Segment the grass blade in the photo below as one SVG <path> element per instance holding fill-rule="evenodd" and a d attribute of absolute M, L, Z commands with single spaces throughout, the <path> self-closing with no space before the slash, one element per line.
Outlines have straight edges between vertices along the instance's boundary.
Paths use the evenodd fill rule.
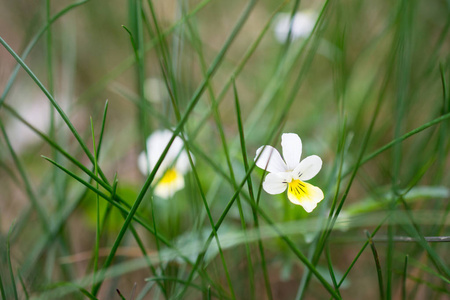
<path fill-rule="evenodd" d="M 42 206 L 39 202 L 37 197 L 32 187 L 29 179 L 22 164 L 14 150 L 11 145 L 10 141 L 6 132 L 2 121 L 0 119 L 0 129 L 3 135 L 7 145 L 10 153 L 18 170 L 25 187 L 27 195 L 32 205 L 36 211 L 38 215 L 41 224 L 44 231 L 49 231 L 49 226 L 47 222 L 48 219 L 47 214 Z"/>
<path fill-rule="evenodd" d="M 246 145 L 244 131 L 242 121 L 241 112 L 237 90 L 234 81 L 233 86 L 236 113 L 239 135 L 241 148 L 241 152 L 244 164 L 244 168 L 245 172 L 248 172 L 249 166 L 247 155 Z M 266 292 L 268 299 L 273 299 L 271 287 L 269 278 L 267 268 L 263 244 L 260 238 L 260 232 L 258 229 L 258 247 L 261 259 L 261 264 Z M 251 201 L 256 202 L 253 192 L 253 187 L 251 177 L 248 177 L 247 181 L 247 185 Z M 256 211 L 252 206 L 252 211 L 253 219 L 254 223 L 257 228 L 259 227 L 259 221 L 258 216 Z"/>
<path fill-rule="evenodd" d="M 219 54 L 218 54 L 208 70 L 207 75 L 200 86 L 195 93 L 187 108 L 185 113 L 175 129 L 172 137 L 168 143 L 151 173 L 150 173 L 129 213 L 127 218 L 113 246 L 111 253 L 107 258 L 102 269 L 105 270 L 111 263 L 117 249 L 133 217 L 142 201 L 160 166 L 175 138 L 182 128 L 187 120 L 189 115 L 199 100 L 210 78 L 214 73 L 222 60 L 226 52 L 239 31 L 243 25 L 255 3 L 255 1 L 251 0 L 245 12 L 237 24 L 222 48 Z M 101 285 L 101 281 L 95 287 L 92 293 L 96 295 Z"/>
<path fill-rule="evenodd" d="M 408 299 L 407 298 L 406 284 L 406 280 L 408 275 L 407 271 L 408 261 L 408 255 L 406 255 L 405 258 L 404 262 L 403 275 L 402 279 L 401 294 L 401 298 L 404 300 Z"/>
<path fill-rule="evenodd" d="M 53 17 L 48 20 L 45 26 L 39 30 L 37 34 L 33 37 L 24 51 L 21 57 L 24 61 L 28 55 L 42 36 L 50 27 L 53 23 L 73 9 L 79 6 L 84 4 L 91 0 L 83 0 L 69 5 L 63 9 Z M 13 84 L 18 72 L 20 68 L 19 63 L 14 69 L 12 73 L 0 98 L 0 108 L 1 108 Z"/>
<path fill-rule="evenodd" d="M 15 277 L 11 261 L 10 244 L 10 237 L 12 232 L 14 228 L 14 224 L 10 227 L 7 238 L 6 249 L 7 263 L 10 277 L 11 281 L 11 288 L 13 292 L 14 298 L 14 299 L 18 300 L 17 286 L 15 281 Z"/>
<path fill-rule="evenodd" d="M 382 271 L 380 263 L 379 258 L 375 245 L 369 232 L 367 231 L 366 230 L 366 235 L 368 239 L 368 242 L 371 248 L 375 263 L 377 272 L 378 280 L 378 287 L 379 289 L 380 299 L 385 299 L 385 293 L 383 285 Z"/>

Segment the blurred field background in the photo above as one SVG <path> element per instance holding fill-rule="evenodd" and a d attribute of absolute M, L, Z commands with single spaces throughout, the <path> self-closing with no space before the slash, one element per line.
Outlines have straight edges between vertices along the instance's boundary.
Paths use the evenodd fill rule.
<path fill-rule="evenodd" d="M 0 207 L 0 284 L 2 299 L 448 299 L 450 293 L 449 240 L 450 178 L 449 171 L 450 65 L 450 1 L 375 1 L 217 1 L 149 1 L 49 1 L 3 0 L 0 4 Z M 323 169 L 311 182 L 322 189 L 326 197 L 310 215 L 287 200 L 286 194 L 270 195 L 260 188 L 265 174 L 253 164 L 256 149 L 269 143 L 281 151 L 280 138 L 283 132 L 297 133 L 303 141 L 303 157 L 314 154 L 323 158 Z M 181 133 L 195 160 L 194 170 L 185 176 L 185 187 L 168 200 L 154 196 L 151 181 L 139 172 L 137 160 L 151 132 L 167 128 Z M 281 18 L 303 11 L 313 17 L 312 32 L 296 38 L 290 30 L 282 43 L 274 32 Z"/>

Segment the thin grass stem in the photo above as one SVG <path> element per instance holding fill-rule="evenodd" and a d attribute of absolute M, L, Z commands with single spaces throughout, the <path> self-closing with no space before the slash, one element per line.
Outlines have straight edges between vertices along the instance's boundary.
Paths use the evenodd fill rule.
<path fill-rule="evenodd" d="M 261 264 L 266 292 L 266 294 L 269 300 L 273 299 L 271 287 L 267 269 L 263 243 L 260 237 L 259 222 L 257 211 L 252 207 L 253 220 L 256 228 L 258 228 L 257 232 L 258 246 L 259 251 L 261 259 Z M 233 80 L 233 87 L 235 103 L 236 114 L 239 134 L 242 156 L 244 164 L 244 168 L 245 172 L 248 172 L 249 166 L 247 155 L 246 145 L 241 112 L 237 90 Z M 247 184 L 250 198 L 254 203 L 256 203 L 253 192 L 253 189 L 251 177 L 249 176 L 247 180 Z"/>
<path fill-rule="evenodd" d="M 10 244 L 10 240 L 11 232 L 12 232 L 14 228 L 14 223 L 10 228 L 8 232 L 6 246 L 6 254 L 8 269 L 10 277 L 11 284 L 11 288 L 13 292 L 14 299 L 19 300 L 18 296 L 17 287 L 14 274 L 12 265 L 11 260 Z"/>
<path fill-rule="evenodd" d="M 406 282 L 408 275 L 407 271 L 408 263 L 408 255 L 405 255 L 404 265 L 403 272 L 402 282 L 401 291 L 401 298 L 404 300 L 408 299 L 407 298 Z"/>
<path fill-rule="evenodd" d="M 376 249 L 375 245 L 372 239 L 371 234 L 367 231 L 366 230 L 366 235 L 368 239 L 368 242 L 371 248 L 375 263 L 377 272 L 379 293 L 380 299 L 385 299 L 385 294 L 383 282 L 381 266 L 379 259 L 378 253 Z"/>

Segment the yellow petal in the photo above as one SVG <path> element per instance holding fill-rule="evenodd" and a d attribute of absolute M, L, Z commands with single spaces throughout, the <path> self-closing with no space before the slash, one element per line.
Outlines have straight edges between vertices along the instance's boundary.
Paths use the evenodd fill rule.
<path fill-rule="evenodd" d="M 299 180 L 293 180 L 289 183 L 288 192 L 288 198 L 293 204 L 300 205 L 309 213 L 311 212 L 324 197 L 324 195 L 321 189 L 312 185 L 308 183 L 303 182 Z"/>

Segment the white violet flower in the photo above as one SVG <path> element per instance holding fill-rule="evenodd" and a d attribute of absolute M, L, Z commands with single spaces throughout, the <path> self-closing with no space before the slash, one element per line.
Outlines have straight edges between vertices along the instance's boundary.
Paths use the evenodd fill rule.
<path fill-rule="evenodd" d="M 156 185 L 154 190 L 154 194 L 162 198 L 170 198 L 179 190 L 183 189 L 185 185 L 184 178 L 183 176 L 191 169 L 187 152 L 184 148 L 183 140 L 177 136 L 174 140 L 156 174 L 154 181 Z M 147 156 L 144 150 L 138 157 L 138 168 L 144 175 L 148 175 L 155 166 L 169 142 L 173 134 L 170 130 L 158 130 L 151 134 L 147 140 Z"/>
<path fill-rule="evenodd" d="M 301 38 L 307 38 L 311 33 L 317 20 L 317 15 L 312 11 L 306 11 L 302 12 L 298 12 L 291 18 L 291 13 L 278 13 L 275 22 L 274 30 L 275 36 L 279 43 L 285 43 L 287 39 L 290 29 L 291 31 L 291 40 L 295 40 Z"/>
<path fill-rule="evenodd" d="M 270 194 L 278 194 L 282 193 L 288 188 L 287 197 L 294 204 L 301 205 L 309 214 L 324 197 L 322 190 L 317 187 L 305 182 L 315 176 L 320 170 L 322 166 L 322 159 L 316 155 L 309 156 L 302 160 L 300 160 L 302 152 L 302 143 L 300 138 L 297 134 L 291 133 L 283 133 L 281 143 L 284 160 L 276 149 L 269 145 L 260 147 L 256 152 L 255 160 L 258 167 L 269 172 L 263 183 L 263 189 Z"/>

